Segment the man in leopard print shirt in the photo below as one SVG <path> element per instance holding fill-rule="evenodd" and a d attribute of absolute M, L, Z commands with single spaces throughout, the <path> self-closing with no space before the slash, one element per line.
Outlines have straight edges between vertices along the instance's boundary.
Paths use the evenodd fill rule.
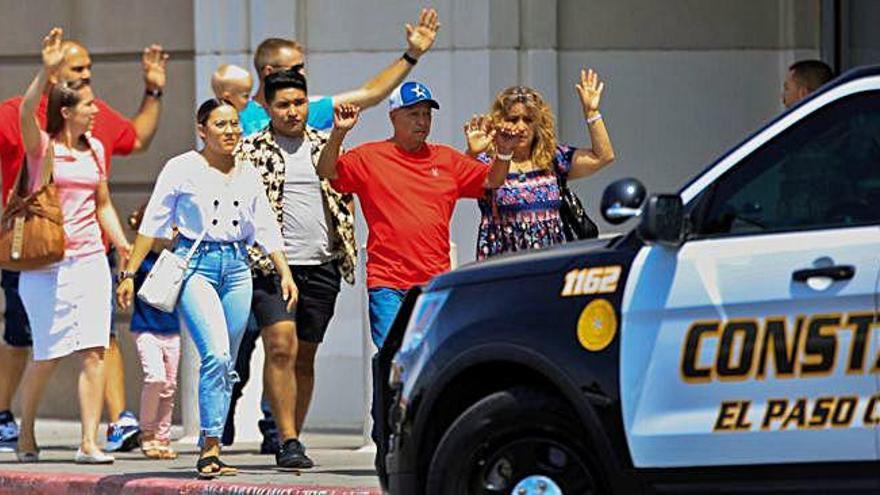
<path fill-rule="evenodd" d="M 318 178 L 314 168 L 328 136 L 313 127 L 310 104 L 302 71 L 302 53 L 297 59 L 276 60 L 261 76 L 260 98 L 270 120 L 268 127 L 249 136 L 240 145 L 239 158 L 253 163 L 262 174 L 267 194 L 282 228 L 299 295 L 298 309 L 288 314 L 278 302 L 275 276 L 271 264 L 257 252 L 251 252 L 255 276 L 252 315 L 259 332 L 248 332 L 240 348 L 236 368 L 243 380 L 236 385 L 223 442 L 232 443 L 234 405 L 246 380 L 256 336 L 261 334 L 265 350 L 263 411 L 266 417 L 258 423 L 264 437 L 261 453 L 275 452 L 278 466 L 304 468 L 313 465 L 298 438 L 308 410 L 314 385 L 314 364 L 316 352 L 333 315 L 341 278 L 353 285 L 357 257 L 353 226 L 352 196 L 337 194 L 327 182 Z M 417 25 L 406 28 L 408 49 L 402 57 L 361 88 L 332 97 L 333 104 L 356 103 L 367 109 L 381 102 L 431 47 L 439 27 L 435 9 L 423 9 Z M 322 102 L 318 111 L 323 112 Z"/>

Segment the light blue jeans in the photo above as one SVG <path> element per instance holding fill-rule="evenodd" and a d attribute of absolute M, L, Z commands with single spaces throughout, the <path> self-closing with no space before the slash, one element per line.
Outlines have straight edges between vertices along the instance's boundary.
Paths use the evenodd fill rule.
<path fill-rule="evenodd" d="M 381 349 L 387 336 L 391 326 L 394 321 L 406 295 L 407 291 L 402 289 L 382 287 L 368 289 L 370 327 L 372 340 L 377 348 Z"/>
<path fill-rule="evenodd" d="M 247 253 L 242 243 L 202 242 L 188 267 L 178 303 L 178 310 L 200 355 L 199 391 L 200 441 L 207 437 L 220 437 L 223 432 L 233 386 L 240 379 L 234 369 L 238 348 L 246 328 L 252 297 L 252 282 Z M 190 239 L 180 238 L 174 251 L 178 256 L 185 257 L 193 243 Z"/>

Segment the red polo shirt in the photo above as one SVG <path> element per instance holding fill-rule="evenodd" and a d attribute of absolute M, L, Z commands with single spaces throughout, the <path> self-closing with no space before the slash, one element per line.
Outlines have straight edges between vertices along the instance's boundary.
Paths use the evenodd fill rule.
<path fill-rule="evenodd" d="M 0 103 L 0 167 L 2 167 L 2 200 L 5 205 L 17 174 L 24 158 L 24 151 L 20 127 L 20 106 L 23 96 L 17 96 Z M 136 134 L 133 124 L 113 109 L 102 100 L 96 99 L 99 112 L 95 119 L 91 135 L 102 143 L 105 151 L 105 161 L 108 175 L 110 168 L 112 155 L 128 155 L 133 151 L 136 140 Z M 47 96 L 43 95 L 40 102 L 37 113 L 41 128 L 45 128 L 46 118 Z"/>
<path fill-rule="evenodd" d="M 484 184 L 490 169 L 482 163 L 447 146 L 427 144 L 418 152 L 410 154 L 388 140 L 358 146 L 339 158 L 337 166 L 338 178 L 331 182 L 336 191 L 357 193 L 369 229 L 367 271 L 369 288 L 385 287 L 405 289 L 427 282 L 431 278 L 450 269 L 449 242 L 450 221 L 456 201 L 460 198 L 480 198 L 485 194 Z"/>

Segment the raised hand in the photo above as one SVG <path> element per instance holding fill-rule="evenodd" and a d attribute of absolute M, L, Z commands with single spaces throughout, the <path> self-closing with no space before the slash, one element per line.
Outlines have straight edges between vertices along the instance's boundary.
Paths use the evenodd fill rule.
<path fill-rule="evenodd" d="M 414 27 L 410 24 L 405 24 L 408 46 L 408 53 L 417 58 L 430 49 L 433 44 L 440 26 L 437 11 L 433 8 L 429 9 L 423 9 L 420 14 L 418 25 Z"/>
<path fill-rule="evenodd" d="M 53 27 L 50 31 L 44 38 L 42 44 L 42 62 L 47 75 L 53 75 L 60 67 L 64 60 L 64 53 L 62 47 L 62 42 L 63 30 L 58 27 Z"/>
<path fill-rule="evenodd" d="M 476 156 L 488 150 L 494 139 L 495 135 L 494 124 L 491 118 L 485 115 L 474 115 L 464 126 L 464 131 L 468 147 L 468 153 L 472 156 Z"/>
<path fill-rule="evenodd" d="M 604 90 L 604 82 L 600 82 L 598 74 L 591 69 L 587 70 L 582 69 L 580 76 L 580 83 L 576 84 L 576 89 L 580 98 L 585 115 L 590 113 L 594 113 L 598 111 L 603 90 Z"/>
<path fill-rule="evenodd" d="M 501 122 L 495 126 L 494 138 L 496 154 L 505 155 L 512 153 L 524 131 L 518 130 L 514 124 L 507 122 Z"/>
<path fill-rule="evenodd" d="M 338 130 L 343 132 L 347 132 L 352 129 L 357 122 L 359 118 L 360 107 L 352 104 L 342 104 L 334 108 L 334 130 Z"/>
<path fill-rule="evenodd" d="M 166 84 L 166 67 L 169 56 L 163 49 L 161 45 L 155 44 L 143 49 L 142 62 L 145 84 L 148 90 L 160 90 L 164 88 Z"/>

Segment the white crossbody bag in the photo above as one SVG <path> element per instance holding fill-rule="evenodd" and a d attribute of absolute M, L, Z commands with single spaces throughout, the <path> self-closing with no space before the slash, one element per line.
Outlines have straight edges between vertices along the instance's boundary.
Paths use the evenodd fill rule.
<path fill-rule="evenodd" d="M 203 239 L 207 228 L 197 238 L 184 259 L 166 249 L 162 251 L 154 265 L 146 277 L 137 294 L 138 298 L 147 304 L 161 311 L 169 313 L 173 312 L 176 306 L 182 286 L 184 276 L 189 263 Z"/>

